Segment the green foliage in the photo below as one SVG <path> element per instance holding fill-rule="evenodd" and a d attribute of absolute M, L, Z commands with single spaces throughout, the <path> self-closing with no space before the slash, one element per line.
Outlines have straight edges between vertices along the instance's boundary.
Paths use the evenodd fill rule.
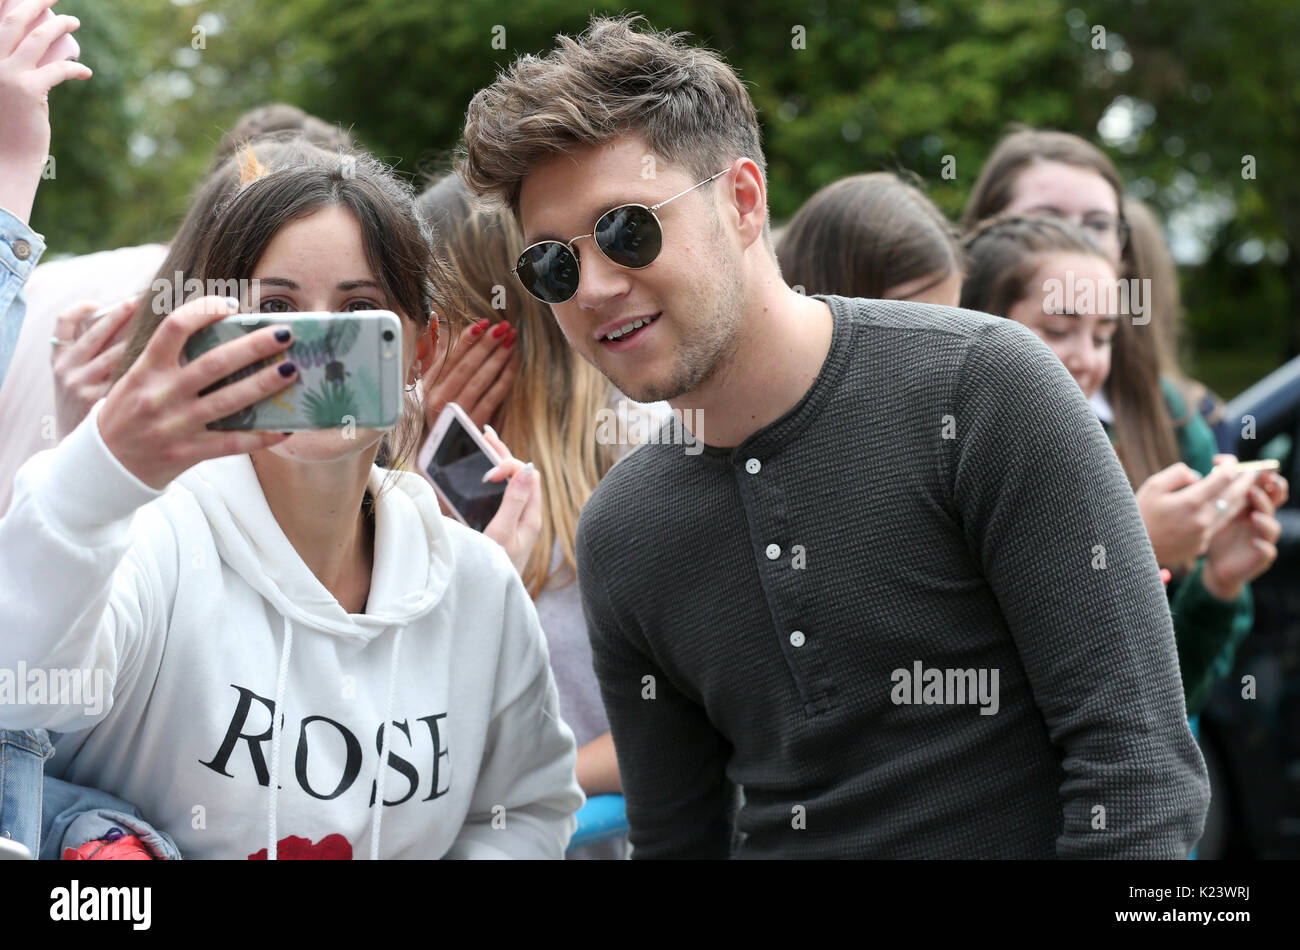
<path fill-rule="evenodd" d="M 1196 207 L 1208 195 L 1222 195 L 1236 206 L 1230 220 L 1206 234 L 1204 262 L 1182 271 L 1190 327 L 1199 346 L 1250 350 L 1274 365 L 1300 348 L 1300 182 L 1291 171 L 1300 165 L 1300 60 L 1292 48 L 1300 32 L 1300 4 L 1287 0 L 1197 4 L 1126 0 L 814 0 L 794 7 L 785 0 L 648 0 L 636 7 L 655 27 L 683 31 L 723 53 L 748 83 L 763 122 L 771 212 L 779 223 L 819 187 L 845 174 L 886 168 L 914 173 L 939 206 L 956 218 L 984 160 L 1009 122 L 1065 129 L 1098 141 L 1098 122 L 1119 95 L 1152 106 L 1155 119 L 1110 151 L 1133 190 L 1167 215 Z M 580 32 L 590 12 L 619 13 L 623 7 L 568 0 L 461 0 L 451 3 L 403 0 L 61 0 L 60 9 L 83 18 L 79 40 L 96 77 L 52 95 L 57 179 L 43 183 L 33 224 L 48 237 L 52 256 L 168 238 L 224 129 L 247 107 L 282 99 L 351 129 L 362 143 L 412 177 L 440 169 L 456 143 L 470 97 L 517 55 L 549 50 L 556 32 Z M 1241 249 L 1254 239 L 1271 253 L 1251 262 Z M 1258 178 L 1242 179 L 1242 155 L 1255 155 Z M 195 25 L 206 25 L 205 48 L 195 51 Z M 944 156 L 952 156 L 956 177 L 943 178 Z M 1096 48 L 1096 27 L 1105 30 L 1105 48 Z"/>

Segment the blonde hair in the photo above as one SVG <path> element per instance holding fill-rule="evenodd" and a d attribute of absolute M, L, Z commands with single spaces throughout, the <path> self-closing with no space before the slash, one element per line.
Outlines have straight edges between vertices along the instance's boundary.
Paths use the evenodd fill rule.
<path fill-rule="evenodd" d="M 417 211 L 437 233 L 436 252 L 445 258 L 461 284 L 459 323 L 464 326 L 484 318 L 494 322 L 507 317 L 518 332 L 521 368 L 508 397 L 493 415 L 492 424 L 517 458 L 532 461 L 540 471 L 543 496 L 542 529 L 522 575 L 531 596 L 536 597 L 559 572 L 567 584 L 576 578 L 575 538 L 579 514 L 589 495 L 614 462 L 614 447 L 597 443 L 595 434 L 599 411 L 610 406 L 611 386 L 603 376 L 569 347 L 549 309 L 521 289 L 510 273 L 510 266 L 523 250 L 523 238 L 511 217 L 474 202 L 459 175 L 446 175 L 428 188 L 417 200 Z M 552 572 L 552 551 L 558 541 L 562 562 Z M 492 306 L 505 300 L 505 310 Z"/>

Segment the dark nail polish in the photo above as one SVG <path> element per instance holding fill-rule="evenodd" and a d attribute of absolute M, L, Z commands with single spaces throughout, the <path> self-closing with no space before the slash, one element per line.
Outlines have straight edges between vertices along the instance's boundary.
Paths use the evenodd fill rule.
<path fill-rule="evenodd" d="M 278 342 L 283 343 L 287 342 L 291 337 L 291 331 L 286 328 L 276 330 L 275 334 L 275 338 Z"/>
<path fill-rule="evenodd" d="M 292 376 L 296 370 L 295 364 L 291 362 L 284 362 L 279 365 L 278 370 L 281 376 L 286 377 Z"/>

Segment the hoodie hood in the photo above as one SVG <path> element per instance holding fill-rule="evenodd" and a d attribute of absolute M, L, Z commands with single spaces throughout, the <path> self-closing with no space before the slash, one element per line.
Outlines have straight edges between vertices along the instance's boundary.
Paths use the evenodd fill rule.
<path fill-rule="evenodd" d="M 206 516 L 222 559 L 284 616 L 296 624 L 336 636 L 366 642 L 395 626 L 403 626 L 429 612 L 442 598 L 454 570 L 453 548 L 433 491 L 418 474 L 372 467 L 367 484 L 375 501 L 375 548 L 371 587 L 365 614 L 348 614 L 303 562 L 272 515 L 248 454 L 208 460 L 193 467 L 175 480 L 192 494 Z M 378 490 L 386 478 L 385 491 Z"/>

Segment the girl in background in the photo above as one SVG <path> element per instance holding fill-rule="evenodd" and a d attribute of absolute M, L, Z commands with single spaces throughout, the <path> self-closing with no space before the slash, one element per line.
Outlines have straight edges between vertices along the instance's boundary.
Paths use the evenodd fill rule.
<path fill-rule="evenodd" d="M 1170 388 L 1162 387 L 1155 361 L 1139 362 L 1140 371 L 1119 380 L 1113 355 L 1149 328 L 1136 327 L 1104 306 L 1118 278 L 1113 259 L 1081 228 L 1056 218 L 1010 216 L 984 223 L 966 238 L 967 270 L 961 306 L 1020 321 L 1044 340 L 1071 373 L 1085 397 L 1092 397 L 1108 383 L 1126 394 L 1122 404 L 1141 430 L 1160 435 L 1157 445 L 1173 443 L 1182 461 L 1173 461 L 1139 488 L 1137 499 L 1159 563 L 1179 571 L 1168 587 L 1188 713 L 1198 714 L 1215 679 L 1229 671 L 1236 646 L 1249 631 L 1252 617 L 1248 583 L 1273 564 L 1280 527 L 1272 514 L 1287 498 L 1286 480 L 1274 474 L 1235 474 L 1232 457 L 1214 455 L 1213 437 L 1198 415 L 1175 430 L 1172 419 L 1183 414 Z M 1153 482 L 1158 499 L 1171 494 L 1181 507 L 1176 517 L 1166 518 L 1167 510 L 1151 506 L 1147 487 Z M 1131 481 L 1139 485 L 1129 459 L 1120 450 L 1120 458 Z M 1067 297 L 1070 288 L 1090 288 L 1089 296 Z M 1116 441 L 1117 425 L 1103 418 L 1105 431 Z"/>
<path fill-rule="evenodd" d="M 1149 306 L 1157 359 L 1161 376 L 1173 384 L 1186 404 L 1198 411 L 1212 429 L 1216 429 L 1224 419 L 1224 402 L 1205 385 L 1186 376 L 1181 369 L 1182 343 L 1181 337 L 1182 311 L 1177 269 L 1164 237 L 1160 223 L 1150 207 L 1136 199 L 1125 197 L 1122 202 L 1123 216 L 1128 223 L 1130 255 L 1132 259 L 1134 276 L 1150 280 Z"/>
<path fill-rule="evenodd" d="M 432 184 L 417 200 L 418 211 L 439 236 L 439 253 L 444 254 L 461 288 L 457 303 L 467 327 L 425 375 L 426 433 L 449 400 L 462 406 L 503 455 L 507 444 L 518 457 L 530 460 L 541 474 L 541 515 L 535 541 L 517 563 L 548 641 L 563 719 L 573 728 L 578 745 L 576 778 L 587 796 L 622 793 L 613 743 L 594 671 L 576 576 L 575 538 L 579 513 L 594 488 L 615 461 L 615 447 L 598 443 L 594 435 L 597 414 L 611 405 L 610 382 L 571 349 L 548 309 L 510 279 L 509 267 L 523 249 L 522 237 L 510 216 L 474 207 L 460 178 L 448 174 Z M 622 858 L 625 837 L 571 851 L 574 858 Z"/>
<path fill-rule="evenodd" d="M 806 294 L 830 294 L 851 297 L 906 300 L 957 306 L 962 278 L 961 250 L 954 228 L 925 195 L 890 172 L 852 175 L 823 187 L 802 206 L 781 233 L 776 250 L 783 278 L 789 285 L 801 287 Z"/>

